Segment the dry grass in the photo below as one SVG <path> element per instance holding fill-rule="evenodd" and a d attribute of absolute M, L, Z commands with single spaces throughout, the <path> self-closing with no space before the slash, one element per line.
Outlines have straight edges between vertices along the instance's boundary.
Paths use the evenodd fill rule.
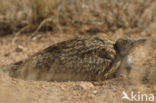
<path fill-rule="evenodd" d="M 102 32 L 115 31 L 120 28 L 125 29 L 134 29 L 134 28 L 139 30 L 146 29 L 156 21 L 156 16 L 155 11 L 156 9 L 155 4 L 156 6 L 156 1 L 154 0 L 100 0 L 96 0 L 92 1 L 88 0 L 36 0 L 13 0 L 15 1 L 9 0 L 0 0 L 0 24 L 7 25 L 6 28 L 7 28 L 11 29 L 10 33 L 19 31 L 22 32 L 31 32 L 36 30 L 39 31 L 47 31 L 51 30 L 57 32 L 71 32 L 75 31 L 79 33 L 86 32 L 93 33 L 98 32 Z M 1 31 L 5 32 L 4 27 L 0 28 L 0 32 Z"/>
<path fill-rule="evenodd" d="M 116 39 L 117 38 L 129 35 L 123 35 L 124 33 L 129 34 L 129 30 L 133 30 L 134 29 L 139 30 L 139 34 L 135 33 L 134 34 L 130 33 L 131 36 L 137 37 L 135 38 L 143 37 L 156 38 L 156 32 L 150 35 L 146 35 L 146 33 L 140 33 L 149 29 L 153 29 L 150 27 L 156 24 L 156 15 L 155 11 L 156 0 L 0 0 L 0 35 L 25 32 L 49 31 L 50 30 L 56 32 L 69 33 L 86 33 L 107 32 L 112 31 L 106 35 Z M 127 84 L 127 81 L 117 80 L 112 80 L 104 81 L 104 83 L 96 83 L 100 85 L 94 85 L 94 87 L 90 89 L 84 90 L 76 86 L 82 83 L 76 82 L 67 82 L 63 83 L 51 82 L 40 82 L 34 81 L 30 82 L 12 78 L 6 75 L 0 74 L 0 103 L 28 103 L 26 102 L 35 103 L 51 103 L 52 101 L 55 103 L 71 103 L 76 102 L 93 103 L 97 102 L 102 103 L 122 103 L 121 99 L 123 90 L 128 91 L 134 90 L 145 93 L 147 92 L 151 93 L 156 94 L 156 81 L 155 77 L 156 69 L 156 56 L 155 41 L 152 47 L 151 43 L 142 48 L 138 49 L 134 57 L 134 62 L 139 64 L 136 64 L 130 76 L 132 85 Z M 44 48 L 54 43 L 62 41 L 73 37 L 75 35 L 52 35 L 48 34 L 48 37 L 42 38 L 38 40 L 33 40 L 28 38 L 24 35 L 16 37 L 9 36 L 9 37 L 0 38 L 0 65 L 7 64 L 23 59 Z M 148 69 L 147 71 L 147 75 L 145 79 L 149 80 L 147 87 L 141 81 L 145 73 L 144 69 Z M 17 52 L 16 49 L 18 46 L 22 46 L 24 48 L 22 52 Z M 130 87 L 134 85 L 134 89 Z M 112 33 L 113 30 L 116 33 Z M 156 26 L 154 28 L 156 31 Z"/>

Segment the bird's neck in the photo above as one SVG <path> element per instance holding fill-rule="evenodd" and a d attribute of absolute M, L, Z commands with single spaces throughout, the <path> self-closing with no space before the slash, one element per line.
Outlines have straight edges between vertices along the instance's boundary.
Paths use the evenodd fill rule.
<path fill-rule="evenodd" d="M 116 77 L 117 75 L 117 77 L 120 76 L 124 76 L 124 77 L 128 75 L 130 72 L 132 68 L 132 63 L 133 65 L 132 61 L 132 57 L 131 54 L 127 55 L 127 56 L 123 58 L 119 58 L 121 59 L 121 63 L 118 69 Z"/>

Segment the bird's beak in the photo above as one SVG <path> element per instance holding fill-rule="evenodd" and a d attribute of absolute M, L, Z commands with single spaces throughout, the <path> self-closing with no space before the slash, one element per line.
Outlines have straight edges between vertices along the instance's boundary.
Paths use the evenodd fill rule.
<path fill-rule="evenodd" d="M 129 48 L 129 51 L 132 51 L 140 45 L 144 45 L 147 40 L 148 39 L 138 39 L 133 41 L 132 41 Z"/>
<path fill-rule="evenodd" d="M 137 40 L 133 43 L 137 46 L 143 44 L 148 40 L 146 39 L 139 39 Z"/>

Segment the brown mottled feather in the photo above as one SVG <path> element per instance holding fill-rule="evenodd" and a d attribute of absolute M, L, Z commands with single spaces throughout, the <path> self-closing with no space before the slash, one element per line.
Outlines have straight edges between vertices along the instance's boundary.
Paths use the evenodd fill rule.
<path fill-rule="evenodd" d="M 78 37 L 71 40 L 66 41 L 59 43 L 58 43 L 47 48 L 42 51 L 37 53 L 31 57 L 18 63 L 12 65 L 9 70 L 11 70 L 10 74 L 11 76 L 20 78 L 24 79 L 33 80 L 64 81 L 70 80 L 74 81 L 81 80 L 101 80 L 105 78 L 106 77 L 104 75 L 108 72 L 112 65 L 112 61 L 114 61 L 116 57 L 116 52 L 114 48 L 114 41 L 104 38 L 104 39 L 94 36 L 92 37 L 88 36 L 86 37 Z M 14 67 L 14 72 L 13 70 Z"/>

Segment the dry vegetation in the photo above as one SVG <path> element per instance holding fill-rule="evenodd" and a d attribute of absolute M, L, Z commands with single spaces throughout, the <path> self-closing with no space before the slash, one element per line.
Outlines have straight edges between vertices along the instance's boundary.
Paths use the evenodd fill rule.
<path fill-rule="evenodd" d="M 152 93 L 156 96 L 156 75 L 155 77 L 156 69 L 156 19 L 156 0 L 0 0 L 0 62 L 0 66 L 12 63 L 26 58 L 40 50 L 45 48 L 51 45 L 64 40 L 70 39 L 76 36 L 76 35 L 88 33 L 91 34 L 97 34 L 114 39 L 127 36 L 129 37 L 140 38 L 141 37 L 150 39 L 146 45 L 136 49 L 133 55 L 134 66 L 129 78 L 118 78 L 116 79 L 98 82 L 54 82 L 32 81 L 25 81 L 18 79 L 12 78 L 4 74 L 0 74 L 0 103 L 63 103 L 124 103 L 128 103 L 128 101 L 121 101 L 122 91 L 128 91 L 126 92 L 134 91 L 142 93 Z M 27 33 L 28 35 L 35 34 L 45 33 L 47 31 L 51 31 L 47 33 L 47 35 L 37 39 L 31 39 L 26 35 L 18 35 L 19 34 L 23 34 Z M 9 36 L 1 37 L 8 34 L 17 34 L 17 36 L 7 35 Z"/>
<path fill-rule="evenodd" d="M 91 33 L 104 32 L 115 31 L 120 28 L 124 29 L 128 29 L 143 30 L 143 29 L 147 30 L 149 26 L 153 26 L 154 25 L 152 24 L 156 22 L 156 12 L 155 14 L 156 8 L 156 1 L 154 0 L 92 0 L 94 1 L 88 0 L 21 0 L 23 1 L 17 0 L 0 0 L 0 35 L 5 34 L 26 32 L 45 31 L 64 32 L 62 33 L 68 32 L 85 33 L 83 32 Z"/>

